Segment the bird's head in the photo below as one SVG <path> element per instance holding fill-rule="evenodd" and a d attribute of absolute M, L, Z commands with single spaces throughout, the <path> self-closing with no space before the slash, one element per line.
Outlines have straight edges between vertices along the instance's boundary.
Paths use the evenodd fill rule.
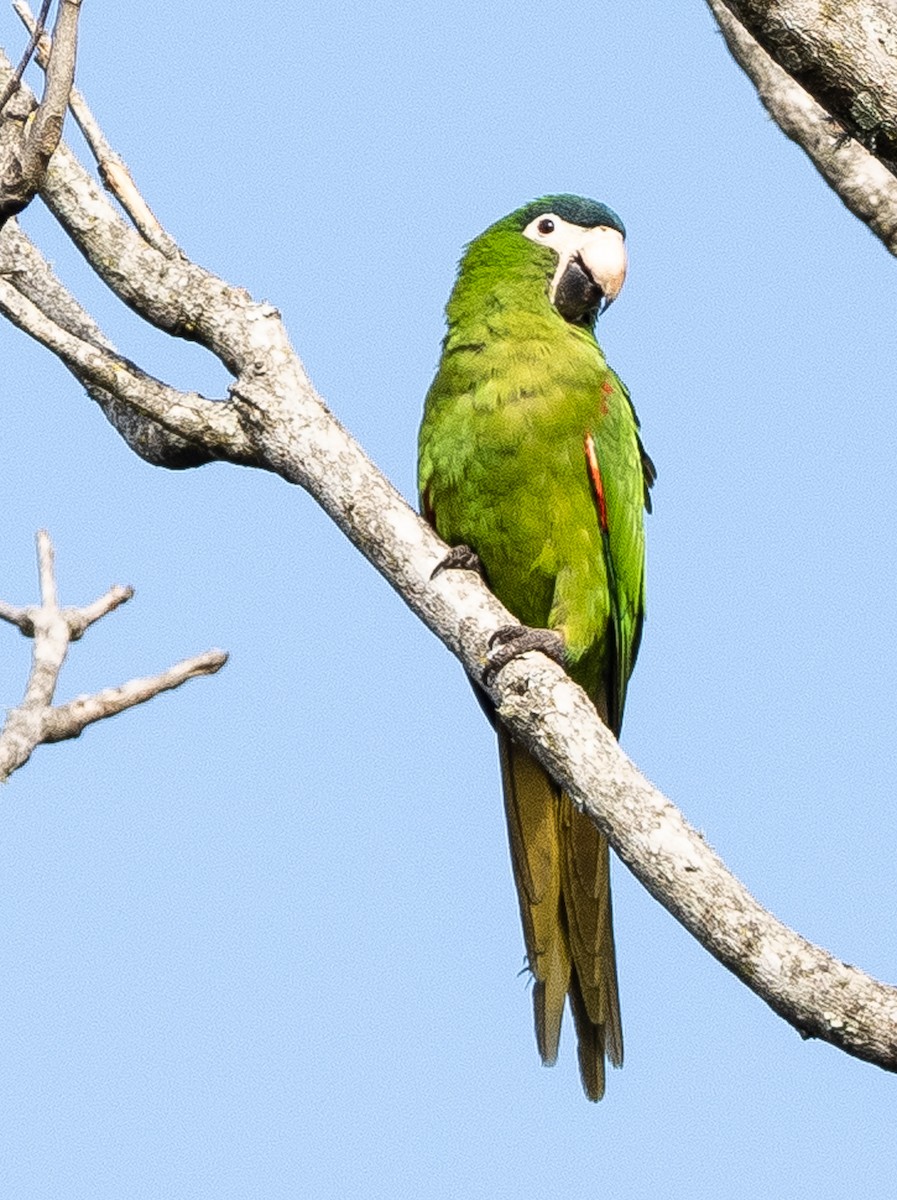
<path fill-rule="evenodd" d="M 498 222 L 484 236 L 494 233 L 515 233 L 550 253 L 538 256 L 547 269 L 548 299 L 564 319 L 573 324 L 591 327 L 597 316 L 609 306 L 619 293 L 625 278 L 627 263 L 624 226 L 618 215 L 605 204 L 571 194 L 548 195 L 529 203 Z"/>

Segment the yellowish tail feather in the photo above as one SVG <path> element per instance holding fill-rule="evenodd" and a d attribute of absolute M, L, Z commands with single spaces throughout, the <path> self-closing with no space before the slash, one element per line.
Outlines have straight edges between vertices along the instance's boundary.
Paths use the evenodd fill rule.
<path fill-rule="evenodd" d="M 530 968 L 534 977 L 534 1009 L 537 1043 L 542 1060 L 549 1065 L 556 1059 L 565 998 L 569 995 L 578 1038 L 580 1070 L 585 1091 L 592 1100 L 600 1099 L 604 1091 L 604 1056 L 617 1066 L 622 1064 L 623 1050 L 611 916 L 608 849 L 606 840 L 555 786 L 539 764 L 499 726 L 498 737 L 512 862 Z"/>

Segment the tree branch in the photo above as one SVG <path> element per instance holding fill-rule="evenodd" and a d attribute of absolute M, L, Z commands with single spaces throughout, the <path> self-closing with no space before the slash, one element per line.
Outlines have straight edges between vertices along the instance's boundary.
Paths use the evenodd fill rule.
<path fill-rule="evenodd" d="M 846 136 L 843 130 L 810 94 L 773 60 L 732 14 L 725 0 L 707 0 L 733 56 L 756 86 L 762 103 L 785 134 L 803 148 L 819 171 L 848 208 L 879 237 L 891 253 L 897 255 L 897 177 L 858 141 Z"/>
<path fill-rule="evenodd" d="M 5 84 L 0 94 L 0 115 L 10 99 L 19 88 L 24 72 L 32 58 L 39 42 L 44 34 L 46 21 L 53 0 L 43 0 L 36 20 L 29 12 L 30 25 L 29 23 L 30 36 L 29 41 L 15 70 Z"/>
<path fill-rule="evenodd" d="M 726 0 L 726 6 L 783 70 L 806 89 L 825 110 L 893 172 L 897 173 L 897 72 L 893 69 L 897 53 L 897 28 L 893 0 L 840 0 L 836 3 L 822 3 L 818 0 Z"/>
<path fill-rule="evenodd" d="M 124 161 L 110 145 L 79 90 L 73 86 L 70 92 L 69 107 L 95 158 L 103 185 L 115 196 L 148 244 L 169 257 L 175 257 L 179 251 L 174 239 L 165 231 L 138 190 Z M 13 8 L 31 35 L 31 50 L 36 49 L 38 63 L 45 70 L 50 57 L 51 41 L 46 35 L 41 36 L 42 24 L 41 17 L 35 18 L 24 0 L 14 0 Z"/>
<path fill-rule="evenodd" d="M 190 679 L 217 673 L 228 659 L 224 652 L 212 650 L 182 661 L 155 676 L 136 678 L 118 687 L 108 688 L 90 696 L 81 696 L 66 704 L 50 709 L 44 716 L 42 742 L 51 743 L 78 737 L 88 725 L 117 714 L 152 699 L 164 691 L 175 689 Z"/>
<path fill-rule="evenodd" d="M 42 100 L 36 108 L 26 99 L 23 104 L 9 108 L 5 117 L 0 116 L 0 229 L 7 219 L 24 209 L 41 187 L 51 156 L 59 144 L 74 77 L 78 22 L 81 0 L 59 0 L 52 48 L 45 62 L 45 85 Z M 32 37 L 21 68 L 6 78 L 2 91 L 4 104 L 12 94 L 22 98 L 21 71 L 41 35 L 43 22 L 49 7 L 45 2 L 32 33 Z M 5 72 L 0 71 L 0 83 L 4 83 Z"/>
<path fill-rule="evenodd" d="M 126 224 L 66 148 L 59 148 L 41 194 L 97 273 L 140 315 L 170 333 L 198 341 L 218 357 L 235 378 L 227 401 L 177 393 L 118 357 L 18 231 L 0 236 L 0 250 L 11 263 L 0 288 L 0 307 L 86 381 L 111 420 L 108 396 L 141 427 L 158 431 L 157 460 L 171 466 L 172 447 L 192 447 L 203 462 L 213 457 L 254 464 L 306 489 L 490 695 L 511 733 L 527 746 L 603 830 L 622 859 L 646 887 L 712 954 L 806 1036 L 817 1036 L 858 1057 L 897 1071 L 897 991 L 834 959 L 767 914 L 670 803 L 635 768 L 600 721 L 592 703 L 558 666 L 531 654 L 483 680 L 491 634 L 514 619 L 475 575 L 464 571 L 433 573 L 447 551 L 430 527 L 416 515 L 338 423 L 313 388 L 276 311 L 189 262 L 180 252 L 172 259 L 141 231 Z M 23 280 L 22 270 L 35 268 L 41 278 L 33 287 Z"/>
<path fill-rule="evenodd" d="M 23 635 L 33 639 L 32 667 L 22 704 L 9 711 L 0 733 L 0 784 L 29 759 L 37 745 L 78 737 L 88 725 L 140 704 L 197 676 L 216 673 L 226 663 L 227 655 L 220 651 L 211 651 L 173 666 L 157 676 L 132 680 L 116 688 L 105 689 L 91 696 L 82 696 L 62 706 L 52 706 L 58 679 L 70 642 L 80 639 L 89 627 L 132 597 L 134 589 L 116 586 L 92 603 L 80 608 L 59 608 L 52 546 L 48 533 L 41 531 L 37 536 L 41 605 L 22 608 L 0 601 L 0 619 L 17 627 Z"/>

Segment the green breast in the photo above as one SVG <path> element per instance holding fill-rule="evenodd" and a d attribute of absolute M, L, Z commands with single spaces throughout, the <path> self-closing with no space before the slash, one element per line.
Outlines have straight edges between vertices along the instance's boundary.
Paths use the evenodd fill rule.
<path fill-rule="evenodd" d="M 597 512 L 584 454 L 584 436 L 591 431 L 600 445 L 616 445 L 625 431 L 613 428 L 626 423 L 627 405 L 617 386 L 608 394 L 601 389 L 613 379 L 593 339 L 576 331 L 560 353 L 548 330 L 539 335 L 531 319 L 527 337 L 472 343 L 449 339 L 441 368 L 428 396 L 420 443 L 421 487 L 441 537 L 451 544 L 466 542 L 479 554 L 494 592 L 527 625 L 556 627 L 564 633 L 571 659 L 576 660 L 606 637 L 610 608 Z"/>

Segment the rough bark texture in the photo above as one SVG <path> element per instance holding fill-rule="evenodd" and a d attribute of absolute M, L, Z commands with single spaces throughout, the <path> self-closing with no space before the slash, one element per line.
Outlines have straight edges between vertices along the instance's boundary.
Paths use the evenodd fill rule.
<path fill-rule="evenodd" d="M 10 217 L 23 210 L 33 199 L 41 185 L 51 156 L 59 144 L 74 77 L 77 37 L 77 26 L 81 0 L 60 0 L 54 33 L 53 48 L 46 61 L 46 80 L 43 98 L 38 106 L 29 93 L 17 89 L 17 71 L 6 77 L 0 71 L 0 94 L 4 102 L 12 95 L 9 105 L 0 104 L 3 117 L 0 123 L 0 227 Z M 39 36 L 39 26 L 33 33 Z"/>
<path fill-rule="evenodd" d="M 780 923 L 734 878 L 704 839 L 687 823 L 680 812 L 638 772 L 599 721 L 583 692 L 555 682 L 558 669 L 547 665 L 533 668 L 517 661 L 506 668 L 501 716 L 610 838 L 615 850 L 637 878 L 714 956 L 806 1037 L 818 1037 L 888 1070 L 897 1070 L 897 989 L 874 982 L 857 968 L 843 963 Z"/>
<path fill-rule="evenodd" d="M 491 635 L 514 620 L 474 573 L 461 570 L 433 574 L 448 550 L 354 443 L 314 390 L 275 310 L 192 263 L 169 241 L 130 227 L 67 149 L 55 153 L 41 195 L 99 276 L 142 317 L 172 334 L 193 339 L 213 352 L 235 376 L 228 398 L 215 401 L 171 388 L 124 359 L 60 284 L 43 258 L 14 227 L 0 233 L 0 311 L 62 359 L 136 451 L 159 465 L 178 467 L 215 458 L 260 467 L 306 489 L 488 692 L 506 724 L 590 814 L 634 873 L 707 949 L 805 1035 L 818 1036 L 863 1059 L 897 1071 L 897 989 L 883 985 L 805 941 L 761 908 L 664 796 L 639 774 L 599 719 L 592 703 L 558 666 L 533 653 L 486 675 Z"/>
<path fill-rule="evenodd" d="M 771 57 L 853 136 L 876 155 L 892 171 L 897 173 L 897 17 L 893 0 L 725 0 L 728 7 Z"/>
<path fill-rule="evenodd" d="M 897 177 L 859 142 L 845 135 L 842 128 L 812 96 L 773 60 L 732 14 L 724 0 L 707 0 L 734 58 L 753 81 L 763 104 L 784 133 L 804 149 L 822 175 L 848 208 L 879 237 L 891 253 L 897 255 Z"/>

